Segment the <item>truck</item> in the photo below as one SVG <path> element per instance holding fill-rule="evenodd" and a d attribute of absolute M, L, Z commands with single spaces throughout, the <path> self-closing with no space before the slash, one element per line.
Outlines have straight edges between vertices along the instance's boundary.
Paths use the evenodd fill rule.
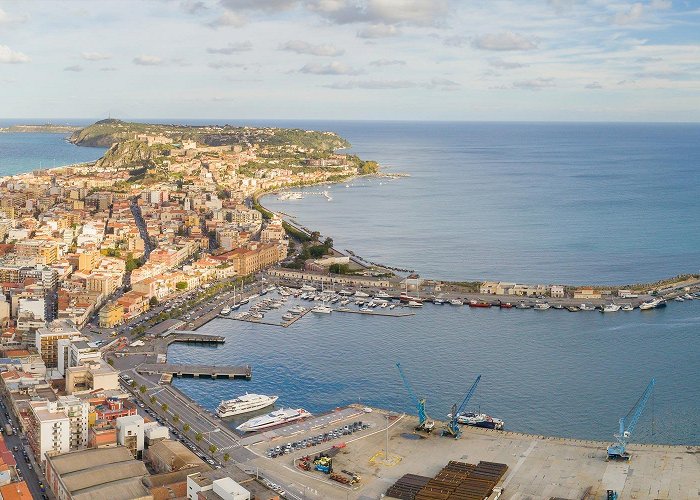
<path fill-rule="evenodd" d="M 12 435 L 13 433 L 13 429 L 11 425 L 11 424 L 8 423 L 4 425 L 4 427 L 6 435 Z"/>

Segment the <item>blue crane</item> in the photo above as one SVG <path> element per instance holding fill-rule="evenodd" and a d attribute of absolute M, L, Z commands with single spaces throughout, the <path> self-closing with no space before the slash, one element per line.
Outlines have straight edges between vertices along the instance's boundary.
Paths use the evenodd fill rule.
<path fill-rule="evenodd" d="M 627 415 L 619 420 L 619 433 L 614 435 L 618 441 L 607 448 L 607 453 L 608 459 L 614 459 L 629 460 L 630 454 L 626 452 L 627 440 L 631 435 L 645 407 L 648 400 L 652 393 L 656 380 L 652 378 L 641 397 Z"/>
<path fill-rule="evenodd" d="M 426 398 L 418 398 L 403 370 L 399 362 L 396 363 L 396 364 L 406 389 L 417 408 L 419 421 L 419 424 L 416 428 L 416 430 L 425 430 L 426 432 L 430 432 L 434 429 L 435 421 L 429 421 L 425 409 Z"/>
<path fill-rule="evenodd" d="M 467 393 L 463 401 L 459 407 L 455 404 L 453 405 L 451 414 L 449 416 L 450 420 L 447 425 L 447 433 L 453 436 L 457 439 L 461 436 L 461 430 L 458 421 L 458 417 L 471 399 L 476 390 L 477 386 L 481 379 L 481 375 L 478 375 L 476 379 Z"/>

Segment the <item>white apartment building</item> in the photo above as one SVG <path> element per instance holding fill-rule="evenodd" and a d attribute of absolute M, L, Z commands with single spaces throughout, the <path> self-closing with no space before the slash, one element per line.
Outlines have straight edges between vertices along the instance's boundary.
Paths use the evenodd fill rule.
<path fill-rule="evenodd" d="M 135 458 L 139 457 L 144 448 L 144 419 L 138 415 L 123 416 L 116 419 L 117 437 L 117 443 L 127 448 L 131 451 Z"/>

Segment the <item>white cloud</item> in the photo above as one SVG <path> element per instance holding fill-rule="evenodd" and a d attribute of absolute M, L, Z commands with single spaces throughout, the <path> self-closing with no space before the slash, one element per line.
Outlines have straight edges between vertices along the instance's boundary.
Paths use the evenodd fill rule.
<path fill-rule="evenodd" d="M 618 25 L 626 25 L 633 24 L 640 20 L 644 13 L 644 7 L 641 1 L 633 4 L 629 5 L 623 10 L 619 11 L 613 18 L 613 22 Z"/>
<path fill-rule="evenodd" d="M 164 62 L 162 58 L 156 56 L 148 55 L 141 55 L 134 58 L 133 61 L 134 64 L 144 66 L 155 66 L 162 65 Z"/>
<path fill-rule="evenodd" d="M 375 60 L 368 63 L 373 66 L 379 67 L 390 66 L 405 66 L 407 62 L 403 60 L 391 59 L 381 59 Z"/>
<path fill-rule="evenodd" d="M 342 55 L 345 51 L 342 49 L 337 48 L 332 45 L 324 44 L 315 45 L 305 41 L 299 40 L 291 40 L 280 46 L 280 50 L 284 50 L 299 53 L 297 54 L 302 54 L 333 57 Z"/>
<path fill-rule="evenodd" d="M 464 47 L 468 45 L 470 41 L 468 37 L 456 35 L 454 36 L 450 36 L 443 39 L 443 44 L 447 46 L 456 47 Z"/>
<path fill-rule="evenodd" d="M 220 69 L 225 69 L 237 67 L 241 67 L 244 65 L 240 64 L 234 63 L 227 61 L 214 61 L 216 62 L 212 62 L 208 63 L 208 66 L 213 69 L 219 70 Z"/>
<path fill-rule="evenodd" d="M 288 10 L 299 4 L 299 0 L 221 0 L 221 4 L 227 9 L 232 11 L 245 10 L 257 10 L 269 12 L 274 12 Z"/>
<path fill-rule="evenodd" d="M 584 88 L 587 89 L 597 90 L 598 89 L 603 89 L 603 85 L 598 82 L 591 82 L 593 83 L 586 84 Z"/>
<path fill-rule="evenodd" d="M 431 89 L 435 89 L 452 91 L 460 88 L 461 84 L 452 80 L 447 79 L 443 78 L 433 78 L 430 82 L 425 85 L 426 88 Z"/>
<path fill-rule="evenodd" d="M 299 72 L 303 73 L 321 75 L 355 75 L 361 73 L 359 70 L 346 66 L 336 61 L 327 64 L 309 63 L 302 67 Z"/>
<path fill-rule="evenodd" d="M 376 24 L 407 25 L 423 26 L 435 24 L 449 12 L 447 0 L 309 0 L 306 5 L 311 10 L 331 21 L 340 24 L 364 22 Z"/>
<path fill-rule="evenodd" d="M 83 67 L 79 65 L 73 65 L 64 68 L 64 71 L 71 72 L 81 72 L 83 71 Z"/>
<path fill-rule="evenodd" d="M 395 27 L 397 26 L 386 24 L 375 24 L 367 26 L 361 29 L 357 32 L 357 36 L 361 38 L 373 39 L 378 38 L 383 38 L 395 36 L 399 35 L 400 33 L 399 29 Z"/>
<path fill-rule="evenodd" d="M 15 25 L 24 23 L 28 20 L 28 16 L 25 15 L 21 16 L 12 16 L 5 11 L 0 7 L 0 25 Z"/>
<path fill-rule="evenodd" d="M 326 85 L 324 87 L 335 89 L 354 89 L 358 88 L 363 89 L 377 90 L 390 89 L 398 89 L 413 88 L 417 86 L 417 83 L 406 80 L 367 80 L 363 81 L 353 81 L 343 82 Z"/>
<path fill-rule="evenodd" d="M 15 51 L 11 49 L 5 45 L 0 45 L 0 63 L 16 64 L 29 62 L 30 58 L 22 52 Z"/>
<path fill-rule="evenodd" d="M 205 12 L 209 10 L 209 8 L 203 1 L 199 0 L 184 0 L 181 4 L 181 9 L 189 14 L 193 15 L 197 15 Z"/>
<path fill-rule="evenodd" d="M 210 27 L 215 28 L 232 26 L 235 27 L 240 27 L 246 24 L 246 19 L 241 15 L 236 13 L 229 10 L 225 10 L 220 16 L 207 24 Z"/>
<path fill-rule="evenodd" d="M 231 55 L 237 53 L 248 51 L 252 50 L 253 47 L 251 41 L 242 41 L 244 42 L 229 43 L 227 46 L 218 48 L 207 48 L 206 51 L 211 54 L 216 54 Z"/>
<path fill-rule="evenodd" d="M 537 49 L 537 43 L 521 34 L 510 32 L 486 34 L 475 37 L 472 41 L 472 46 L 479 49 L 485 50 L 502 51 L 525 50 Z"/>
<path fill-rule="evenodd" d="M 506 61 L 500 58 L 493 58 L 488 61 L 491 66 L 502 69 L 517 69 L 527 67 L 527 65 L 521 63 L 510 61 Z"/>
<path fill-rule="evenodd" d="M 547 88 L 554 87 L 555 85 L 553 78 L 536 78 L 534 79 L 526 80 L 514 82 L 513 85 L 514 88 L 529 90 L 541 90 Z"/>
<path fill-rule="evenodd" d="M 650 8 L 656 10 L 666 10 L 671 8 L 672 6 L 672 1 L 670 0 L 652 0 L 650 3 Z"/>
<path fill-rule="evenodd" d="M 110 55 L 97 52 L 84 52 L 80 55 L 84 60 L 91 61 L 96 61 L 107 60 L 111 58 L 111 56 Z"/>

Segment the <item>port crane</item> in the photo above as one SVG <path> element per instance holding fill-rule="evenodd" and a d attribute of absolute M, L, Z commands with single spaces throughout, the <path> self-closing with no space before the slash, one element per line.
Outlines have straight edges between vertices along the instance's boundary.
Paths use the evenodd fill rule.
<path fill-rule="evenodd" d="M 416 428 L 416 430 L 423 430 L 429 433 L 434 429 L 435 423 L 434 421 L 428 419 L 425 409 L 426 398 L 418 398 L 403 370 L 399 362 L 396 363 L 396 364 L 407 391 L 408 392 L 417 408 L 419 421 L 419 424 Z"/>
<path fill-rule="evenodd" d="M 619 419 L 619 433 L 615 435 L 617 442 L 607 447 L 607 455 L 608 459 L 621 460 L 630 460 L 630 455 L 626 449 L 628 439 L 631 435 L 643 411 L 655 385 L 655 379 L 652 378 L 642 395 L 635 405 L 625 417 Z"/>
<path fill-rule="evenodd" d="M 447 428 L 445 432 L 453 436 L 457 440 L 461 435 L 461 430 L 458 421 L 458 416 L 464 409 L 473 396 L 480 381 L 482 375 L 478 375 L 465 397 L 459 408 L 456 404 L 453 404 L 451 413 L 449 416 L 450 420 L 447 425 Z"/>

